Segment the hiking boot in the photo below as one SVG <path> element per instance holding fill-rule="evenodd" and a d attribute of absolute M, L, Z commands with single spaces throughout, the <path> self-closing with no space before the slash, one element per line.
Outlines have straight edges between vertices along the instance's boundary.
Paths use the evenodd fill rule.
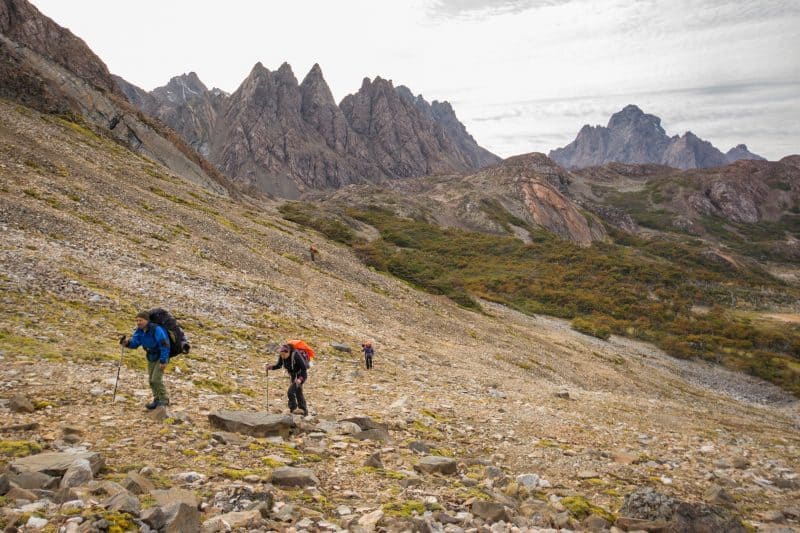
<path fill-rule="evenodd" d="M 154 410 L 156 408 L 160 405 L 160 402 L 157 400 L 153 400 L 153 401 L 145 405 L 146 409 L 150 410 Z"/>
<path fill-rule="evenodd" d="M 302 409 L 302 414 L 305 418 L 306 417 L 310 414 L 309 413 L 308 409 Z"/>

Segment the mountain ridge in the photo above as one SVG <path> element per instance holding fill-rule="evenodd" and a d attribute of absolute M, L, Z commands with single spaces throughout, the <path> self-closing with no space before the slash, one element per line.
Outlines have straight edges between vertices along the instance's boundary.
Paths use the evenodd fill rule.
<path fill-rule="evenodd" d="M 174 77 L 166 84 L 148 93 L 120 78 L 115 80 L 134 106 L 164 122 L 184 137 L 188 143 L 237 181 L 280 196 L 295 197 L 307 190 L 337 188 L 350 183 L 373 182 L 441 173 L 466 172 L 498 162 L 500 158 L 480 147 L 456 116 L 449 103 L 436 101 L 429 103 L 420 95 L 415 97 L 405 86 L 394 87 L 391 80 L 365 78 L 358 92 L 346 96 L 337 105 L 318 63 L 314 65 L 299 84 L 288 62 L 273 72 L 258 61 L 238 89 L 229 95 L 219 90 L 209 90 L 193 72 Z"/>
<path fill-rule="evenodd" d="M 688 131 L 682 135 L 668 136 L 657 116 L 645 113 L 636 105 L 630 104 L 610 117 L 607 126 L 597 126 L 583 125 L 575 140 L 565 146 L 550 151 L 549 156 L 565 168 L 572 169 L 591 167 L 613 162 L 637 164 L 660 164 L 680 169 L 718 167 L 742 159 L 764 160 L 761 156 L 751 153 L 743 143 L 723 153 L 711 144 Z"/>

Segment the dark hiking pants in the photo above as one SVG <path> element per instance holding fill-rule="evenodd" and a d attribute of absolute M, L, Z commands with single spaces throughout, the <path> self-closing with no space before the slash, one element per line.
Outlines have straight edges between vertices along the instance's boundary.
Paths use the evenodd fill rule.
<path fill-rule="evenodd" d="M 303 392 L 302 384 L 298 385 L 293 381 L 287 391 L 288 401 L 288 406 L 291 411 L 295 411 L 298 407 L 303 410 L 307 410 L 306 401 Z"/>

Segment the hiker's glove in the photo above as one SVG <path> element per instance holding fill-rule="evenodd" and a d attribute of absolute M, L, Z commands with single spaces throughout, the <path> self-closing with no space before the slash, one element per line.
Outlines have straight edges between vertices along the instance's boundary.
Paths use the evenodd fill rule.
<path fill-rule="evenodd" d="M 128 345 L 128 341 L 125 335 L 122 335 L 119 341 L 119 344 L 124 347 L 127 347 Z"/>

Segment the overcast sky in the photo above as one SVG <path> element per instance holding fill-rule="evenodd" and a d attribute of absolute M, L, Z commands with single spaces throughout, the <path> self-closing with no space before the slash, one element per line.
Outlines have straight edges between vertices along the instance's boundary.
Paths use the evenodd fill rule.
<path fill-rule="evenodd" d="M 501 156 L 552 149 L 570 142 L 583 124 L 606 124 L 611 114 L 631 102 L 660 117 L 668 134 L 681 134 L 688 129 L 726 151 L 738 142 L 773 160 L 800 149 L 800 1 L 682 0 L 408 0 L 265 1 L 141 0 L 134 1 L 84 0 L 32 0 L 40 10 L 84 39 L 115 73 L 150 91 L 182 72 L 196 71 L 205 84 L 233 92 L 257 61 L 274 70 L 287 60 L 299 79 L 318 61 L 337 100 L 359 88 L 362 78 L 379 75 L 405 85 L 430 100 L 448 100 L 479 143 Z"/>

